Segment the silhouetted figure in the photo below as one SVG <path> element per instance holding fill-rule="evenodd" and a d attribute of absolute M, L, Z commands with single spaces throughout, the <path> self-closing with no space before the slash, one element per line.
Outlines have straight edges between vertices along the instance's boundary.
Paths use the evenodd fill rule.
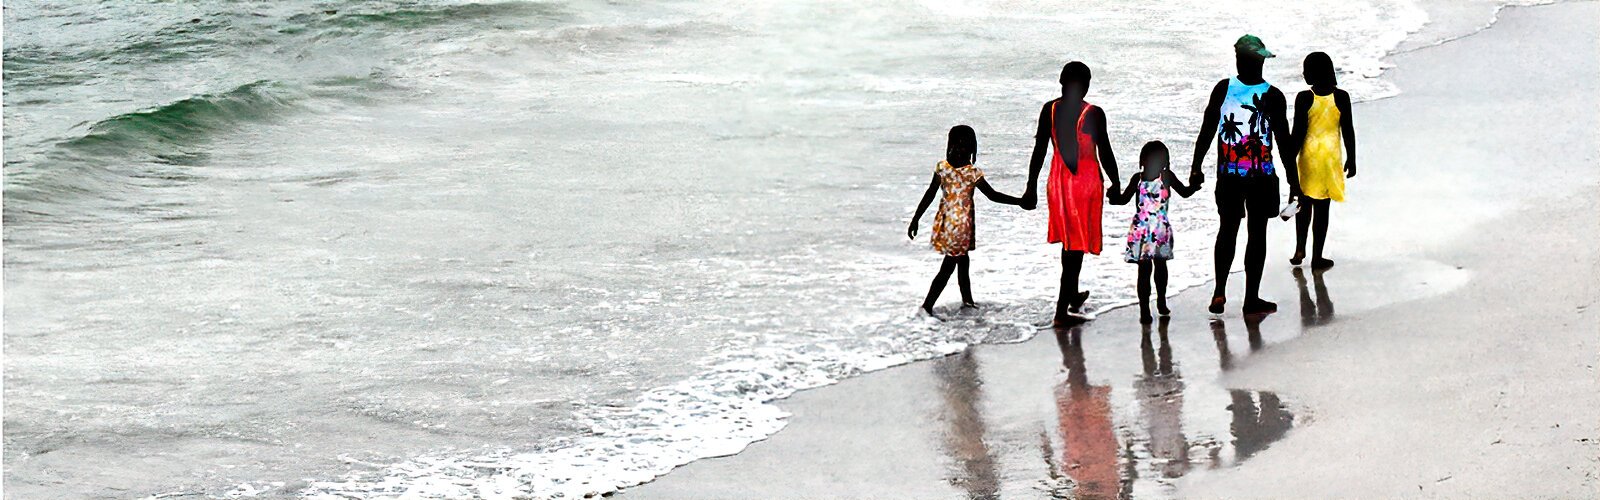
<path fill-rule="evenodd" d="M 1076 497 L 1082 499 L 1117 499 L 1122 486 L 1118 465 L 1119 459 L 1117 439 L 1113 428 L 1109 386 L 1090 384 L 1087 377 L 1080 333 L 1074 328 L 1057 334 L 1068 378 L 1055 390 L 1060 430 L 1064 445 L 1062 465 L 1064 471 L 1076 484 Z"/>
<path fill-rule="evenodd" d="M 1297 247 L 1290 264 L 1297 266 L 1304 260 L 1308 228 L 1315 232 L 1311 268 L 1319 270 L 1331 267 L 1335 264 L 1324 256 L 1331 201 L 1344 202 L 1345 178 L 1356 176 L 1355 135 L 1350 97 L 1345 91 L 1337 88 L 1336 73 L 1330 57 L 1322 52 L 1313 52 L 1304 59 L 1304 77 L 1310 89 L 1299 93 L 1296 100 L 1293 136 L 1298 147 L 1298 179 L 1304 198 L 1296 222 Z"/>
<path fill-rule="evenodd" d="M 1078 289 L 1084 252 L 1099 255 L 1102 246 L 1101 219 L 1105 189 L 1101 174 L 1102 168 L 1112 184 L 1111 191 L 1121 191 L 1114 154 L 1107 133 L 1105 113 L 1098 107 L 1084 101 L 1091 79 L 1090 68 L 1076 60 L 1065 65 L 1061 73 L 1062 96 L 1044 104 L 1041 109 L 1022 207 L 1030 210 L 1036 207 L 1037 183 L 1047 148 L 1054 150 L 1046 191 L 1049 213 L 1048 242 L 1062 244 L 1062 274 L 1060 280 L 1061 290 L 1053 320 L 1055 325 L 1070 324 L 1072 315 L 1082 319 L 1081 312 L 1089 294 Z"/>
<path fill-rule="evenodd" d="M 1274 57 L 1255 36 L 1245 35 L 1235 43 L 1237 76 L 1217 82 L 1209 99 L 1196 145 L 1191 176 L 1201 175 L 1201 166 L 1214 140 L 1218 149 L 1218 177 L 1215 194 L 1220 221 L 1215 248 L 1216 287 L 1208 310 L 1219 315 L 1224 309 L 1228 273 L 1232 265 L 1241 218 L 1247 219 L 1248 239 L 1245 251 L 1246 290 L 1243 311 L 1246 315 L 1275 312 L 1276 304 L 1259 298 L 1259 286 L 1266 253 L 1266 230 L 1268 221 L 1279 212 L 1279 182 L 1271 151 L 1275 137 L 1290 137 L 1284 94 L 1261 78 L 1265 58 Z M 1291 144 L 1279 144 L 1292 197 L 1298 197 L 1300 188 Z"/>
<path fill-rule="evenodd" d="M 969 273 L 969 251 L 975 247 L 975 229 L 973 189 L 981 191 L 987 198 L 998 203 L 1013 205 L 1021 205 L 1021 199 L 996 192 L 983 177 L 983 172 L 975 166 L 977 151 L 975 132 L 967 125 L 957 125 L 950 130 L 947 145 L 946 159 L 938 163 L 930 184 L 920 202 L 908 229 L 908 237 L 914 239 L 918 232 L 920 218 L 941 189 L 944 193 L 933 226 L 932 247 L 945 256 L 921 309 L 933 317 L 932 307 L 947 284 L 951 272 L 959 268 L 959 283 L 964 307 L 976 307 L 972 294 Z"/>
<path fill-rule="evenodd" d="M 1140 301 L 1141 323 L 1148 324 L 1152 322 L 1149 300 L 1152 275 L 1157 289 L 1157 309 L 1162 318 L 1171 315 L 1166 303 L 1167 263 L 1173 256 L 1173 231 L 1168 217 L 1170 193 L 1174 191 L 1186 198 L 1192 196 L 1199 187 L 1197 181 L 1185 186 L 1169 168 L 1169 153 L 1165 145 L 1159 141 L 1152 141 L 1145 144 L 1140 153 L 1141 173 L 1131 177 L 1127 189 L 1121 192 L 1111 191 L 1107 193 L 1112 204 L 1123 205 L 1137 197 L 1136 211 L 1128 235 L 1128 240 L 1124 255 L 1125 262 L 1138 264 L 1137 288 Z"/>
<path fill-rule="evenodd" d="M 970 349 L 939 360 L 935 366 L 949 413 L 947 420 L 949 425 L 947 450 L 953 460 L 960 465 L 960 476 L 951 480 L 967 491 L 969 499 L 982 500 L 999 498 L 998 493 L 999 481 L 994 460 L 985 441 L 986 427 L 981 409 L 982 391 L 979 381 L 978 365 Z"/>
<path fill-rule="evenodd" d="M 1298 286 L 1302 324 L 1307 327 L 1325 324 L 1331 320 L 1334 314 L 1334 308 L 1321 272 L 1317 271 L 1312 271 L 1315 291 L 1315 299 L 1307 286 L 1305 271 L 1301 268 L 1294 268 L 1292 272 Z"/>

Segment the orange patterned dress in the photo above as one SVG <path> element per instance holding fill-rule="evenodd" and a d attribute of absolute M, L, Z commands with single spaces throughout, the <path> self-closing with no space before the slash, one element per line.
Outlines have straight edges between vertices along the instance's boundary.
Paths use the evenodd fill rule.
<path fill-rule="evenodd" d="M 975 247 L 975 234 L 973 192 L 977 182 L 983 178 L 983 171 L 972 165 L 954 167 L 944 161 L 940 161 L 936 168 L 936 174 L 940 181 L 940 187 L 943 194 L 933 225 L 932 247 L 945 256 L 962 256 Z"/>

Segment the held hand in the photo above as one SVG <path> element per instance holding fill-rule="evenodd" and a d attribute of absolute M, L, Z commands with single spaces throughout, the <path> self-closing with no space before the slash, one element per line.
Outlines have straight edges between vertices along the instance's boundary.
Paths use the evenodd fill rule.
<path fill-rule="evenodd" d="M 1037 207 L 1037 196 L 1034 190 L 1031 189 L 1026 191 L 1022 198 L 1020 205 L 1019 205 L 1022 209 L 1031 211 Z"/>
<path fill-rule="evenodd" d="M 1197 170 L 1196 171 L 1192 171 L 1189 180 L 1190 187 L 1197 188 L 1204 184 L 1204 175 Z"/>
<path fill-rule="evenodd" d="M 919 225 L 919 221 L 914 219 L 910 224 L 907 232 L 908 238 L 914 240 L 918 233 Z"/>
<path fill-rule="evenodd" d="M 1353 178 L 1356 174 L 1357 171 L 1355 161 L 1352 159 L 1348 159 L 1345 163 L 1344 169 L 1346 173 L 1347 178 Z"/>

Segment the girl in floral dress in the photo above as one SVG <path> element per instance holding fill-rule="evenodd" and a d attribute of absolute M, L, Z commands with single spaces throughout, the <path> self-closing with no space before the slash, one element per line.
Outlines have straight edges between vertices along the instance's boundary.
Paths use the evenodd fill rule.
<path fill-rule="evenodd" d="M 945 256 L 921 309 L 932 317 L 932 308 L 947 283 L 951 273 L 959 269 L 959 281 L 964 307 L 976 307 L 971 291 L 968 252 L 975 247 L 975 233 L 973 193 L 975 187 L 991 200 L 1001 204 L 1020 205 L 1022 199 L 997 192 L 984 180 L 982 171 L 975 166 L 977 151 L 975 132 L 967 125 L 957 125 L 949 131 L 946 159 L 938 163 L 931 181 L 911 221 L 907 235 L 913 239 L 917 236 L 920 218 L 931 203 L 937 191 L 943 190 L 943 195 L 933 226 L 932 247 Z"/>
<path fill-rule="evenodd" d="M 1163 318 L 1171 314 L 1166 302 L 1167 267 L 1165 262 L 1173 257 L 1173 242 L 1172 229 L 1168 216 L 1170 194 L 1173 190 L 1187 199 L 1200 187 L 1194 178 L 1187 187 L 1169 169 L 1169 154 L 1165 145 L 1158 141 L 1151 141 L 1142 148 L 1140 156 L 1142 172 L 1133 176 L 1123 193 L 1108 193 L 1110 203 L 1123 206 L 1136 197 L 1136 210 L 1128 235 L 1128 241 L 1124 256 L 1126 262 L 1138 264 L 1138 291 L 1141 313 L 1141 323 L 1148 324 L 1154 321 L 1149 308 L 1150 285 L 1153 277 L 1157 292 L 1157 310 Z"/>

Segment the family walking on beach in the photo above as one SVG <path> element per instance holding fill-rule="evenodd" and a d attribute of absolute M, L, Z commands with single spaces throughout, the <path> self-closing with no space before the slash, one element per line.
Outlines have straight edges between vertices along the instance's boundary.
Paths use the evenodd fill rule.
<path fill-rule="evenodd" d="M 945 159 L 940 161 L 911 221 L 907 236 L 916 238 L 920 219 L 939 191 L 944 192 L 933 224 L 932 247 L 945 257 L 921 307 L 929 316 L 951 273 L 957 272 L 964 307 L 976 307 L 971 290 L 968 252 L 975 247 L 974 188 L 994 202 L 1035 210 L 1038 179 L 1047 150 L 1052 152 L 1045 193 L 1048 210 L 1048 243 L 1061 243 L 1060 293 L 1051 324 L 1059 326 L 1091 319 L 1083 308 L 1090 294 L 1078 285 L 1084 254 L 1101 254 L 1103 203 L 1134 204 L 1136 209 L 1127 237 L 1124 261 L 1137 264 L 1141 323 L 1153 322 L 1149 296 L 1154 282 L 1157 315 L 1166 316 L 1167 260 L 1173 258 L 1174 233 L 1168 215 L 1171 193 L 1188 198 L 1206 181 L 1201 167 L 1215 140 L 1217 149 L 1216 202 L 1220 225 L 1214 249 L 1215 288 L 1208 310 L 1215 315 L 1225 311 L 1227 279 L 1235 256 L 1240 223 L 1246 228 L 1244 315 L 1275 313 L 1277 305 L 1258 296 L 1266 254 L 1266 229 L 1271 216 L 1296 217 L 1297 245 L 1291 265 L 1303 263 L 1308 230 L 1314 236 L 1310 267 L 1321 270 L 1334 264 L 1324 256 L 1330 201 L 1343 201 L 1344 179 L 1355 175 L 1355 138 L 1349 95 L 1338 87 L 1331 57 L 1316 51 L 1304 59 L 1304 78 L 1311 89 L 1298 93 L 1292 129 L 1284 94 L 1261 76 L 1265 60 L 1274 56 L 1256 36 L 1244 35 L 1234 43 L 1237 75 L 1217 82 L 1206 105 L 1187 182 L 1169 169 L 1170 153 L 1161 141 L 1148 141 L 1140 150 L 1138 171 L 1122 186 L 1107 129 L 1105 111 L 1085 101 L 1092 80 L 1089 66 L 1076 61 L 1065 64 L 1060 77 L 1062 96 L 1045 103 L 1040 111 L 1026 189 L 1020 198 L 1000 193 L 987 183 L 977 165 L 976 131 L 963 124 L 950 129 Z M 1289 187 L 1289 203 L 1280 209 L 1279 179 L 1272 150 L 1277 143 Z"/>

